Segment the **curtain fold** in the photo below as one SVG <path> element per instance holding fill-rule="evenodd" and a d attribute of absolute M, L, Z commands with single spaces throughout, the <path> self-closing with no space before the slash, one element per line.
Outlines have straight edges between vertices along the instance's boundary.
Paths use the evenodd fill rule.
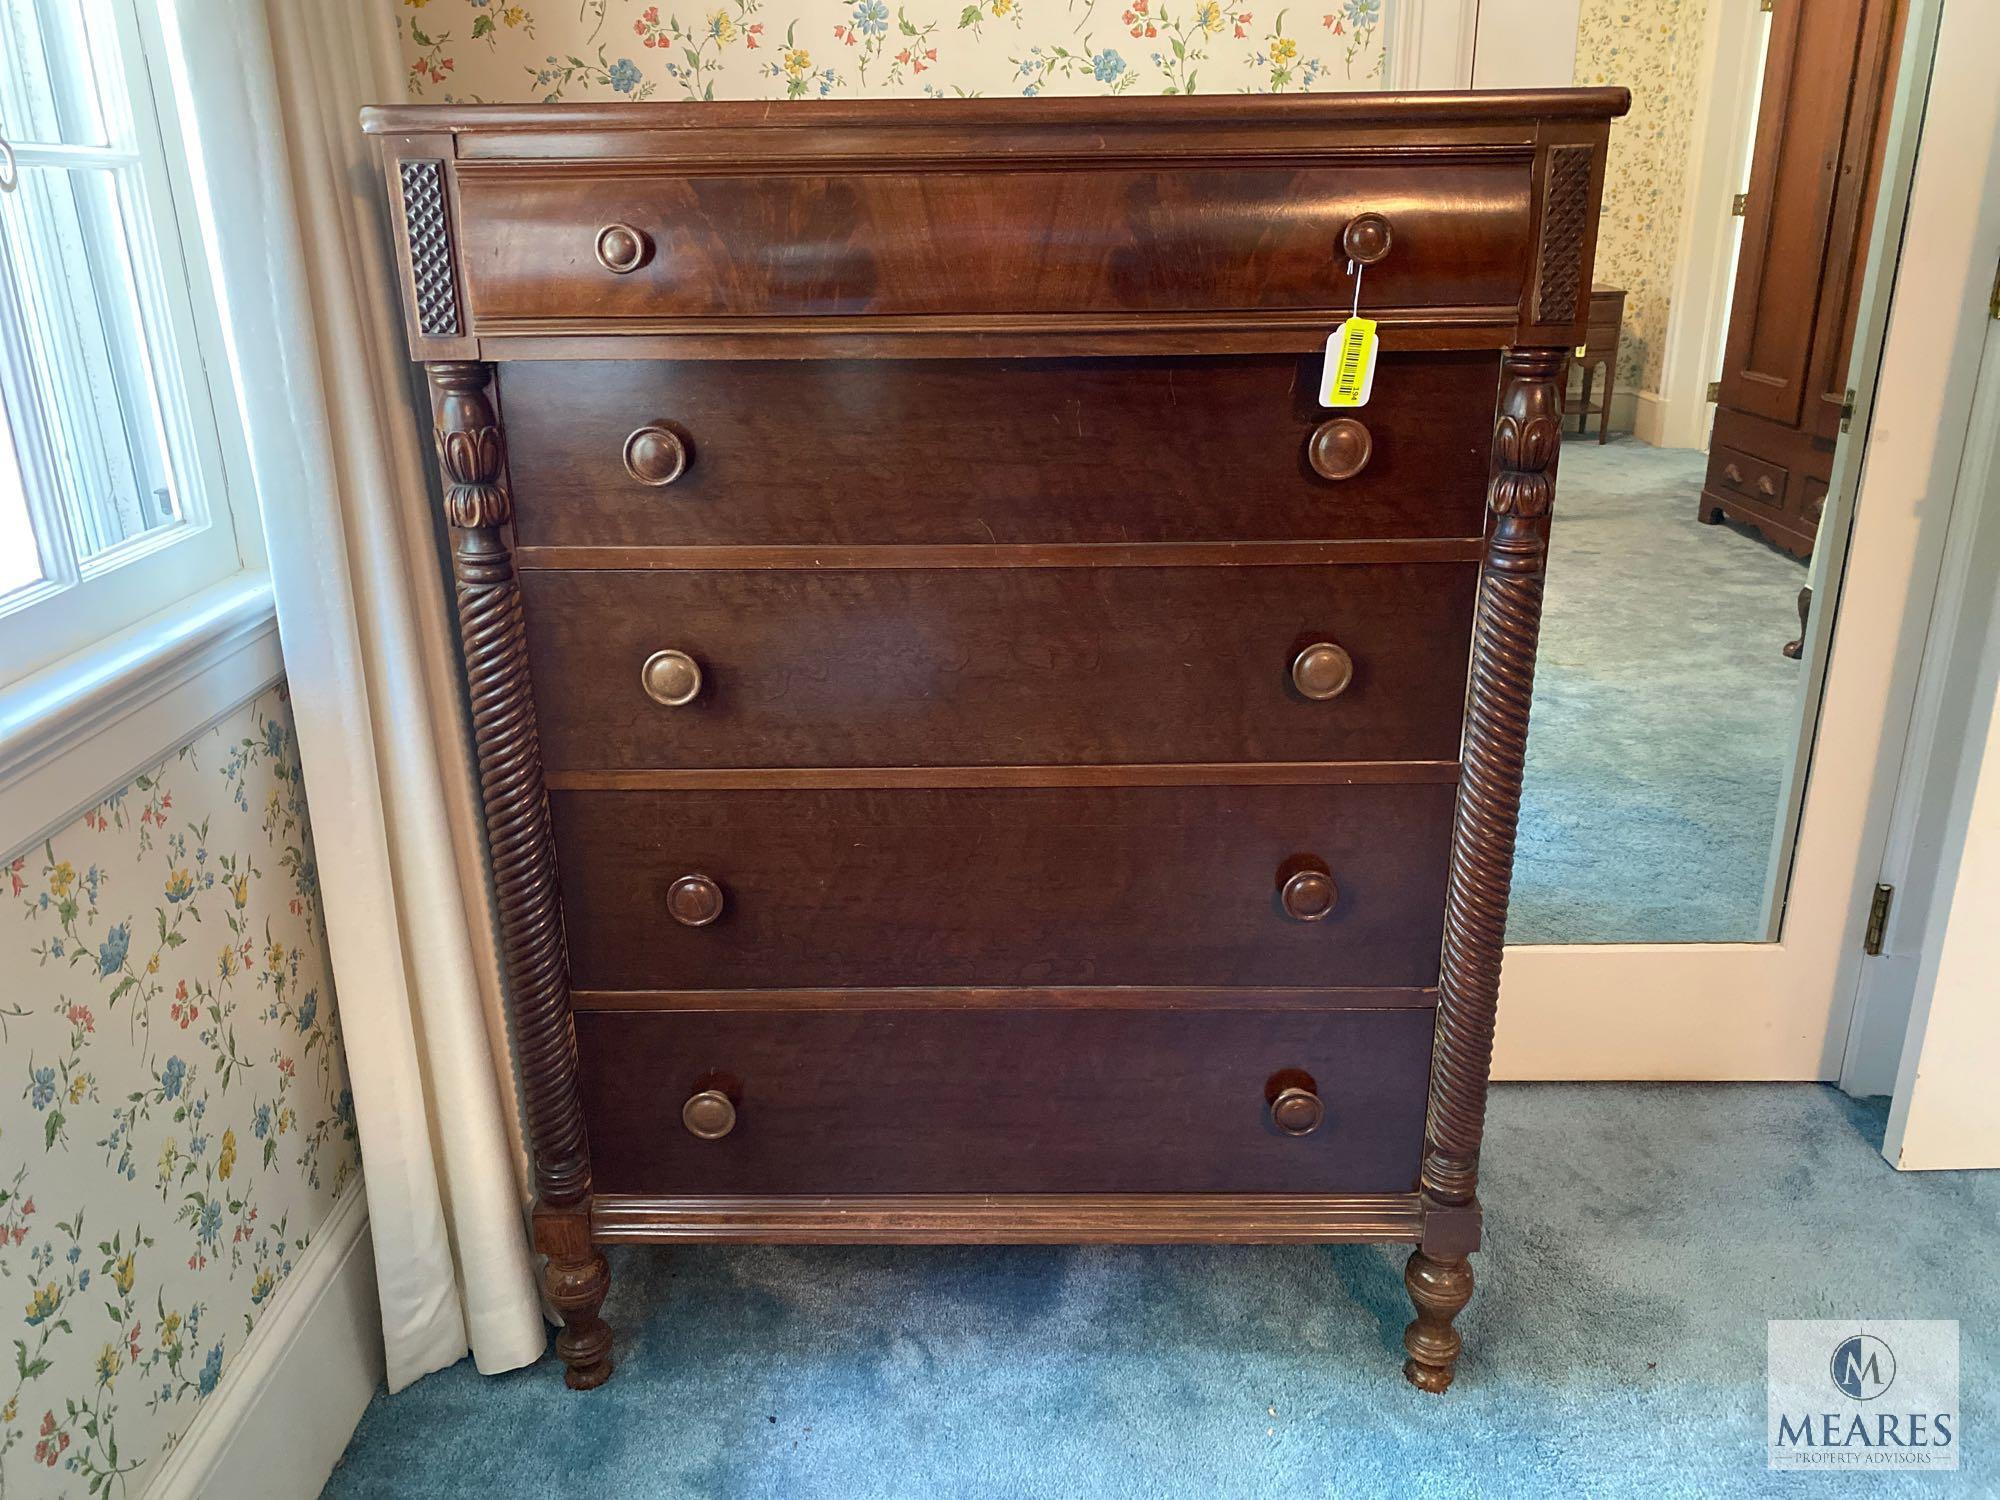
<path fill-rule="evenodd" d="M 489 891 L 462 875 L 481 866 L 482 841 L 445 586 L 437 567 L 425 435 L 414 416 L 382 209 L 382 178 L 356 118 L 361 107 L 402 97 L 389 12 L 287 0 L 179 0 L 168 18 L 196 178 L 267 545 L 304 772 L 362 1150 L 392 1392 L 470 1353 L 487 1374 L 534 1362 L 547 1344 L 523 1216 L 525 1170 L 505 1034 Z"/>

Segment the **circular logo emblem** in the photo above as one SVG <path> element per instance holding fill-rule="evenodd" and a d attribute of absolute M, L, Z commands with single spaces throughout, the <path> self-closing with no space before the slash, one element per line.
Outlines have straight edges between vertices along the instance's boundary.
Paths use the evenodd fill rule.
<path fill-rule="evenodd" d="M 1895 1376 L 1896 1366 L 1893 1353 L 1883 1341 L 1873 1335 L 1855 1334 L 1842 1341 L 1833 1353 L 1829 1371 L 1834 1385 L 1849 1398 L 1864 1401 L 1879 1397 L 1890 1388 Z"/>

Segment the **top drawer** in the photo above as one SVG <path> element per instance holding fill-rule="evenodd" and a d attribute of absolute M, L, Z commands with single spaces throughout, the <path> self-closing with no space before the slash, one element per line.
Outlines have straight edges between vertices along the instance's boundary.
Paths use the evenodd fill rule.
<path fill-rule="evenodd" d="M 649 171 L 638 162 L 459 163 L 458 206 L 472 328 L 479 333 L 534 332 L 553 323 L 602 320 L 608 329 L 669 319 L 1102 313 L 1213 310 L 1274 312 L 1345 307 L 1353 291 L 1339 243 L 1346 224 L 1363 213 L 1384 213 L 1392 223 L 1393 249 L 1365 274 L 1363 308 L 1515 307 L 1526 279 L 1532 162 L 1526 156 L 1426 163 L 1420 193 L 1412 193 L 1412 164 L 1392 160 L 1304 166 L 1253 165 L 882 170 L 754 173 Z M 614 234 L 603 257 L 599 237 L 621 226 L 634 237 Z"/>

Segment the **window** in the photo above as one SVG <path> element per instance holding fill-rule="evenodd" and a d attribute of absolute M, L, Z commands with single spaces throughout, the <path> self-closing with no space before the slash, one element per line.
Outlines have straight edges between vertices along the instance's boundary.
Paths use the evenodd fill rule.
<path fill-rule="evenodd" d="M 145 58 L 163 55 L 152 6 L 140 0 L 0 0 L 0 687 L 242 570 L 245 552 L 228 504 L 220 439 L 201 354 L 201 327 L 213 325 L 194 222 L 178 217 L 179 141 L 166 80 L 152 77 Z"/>

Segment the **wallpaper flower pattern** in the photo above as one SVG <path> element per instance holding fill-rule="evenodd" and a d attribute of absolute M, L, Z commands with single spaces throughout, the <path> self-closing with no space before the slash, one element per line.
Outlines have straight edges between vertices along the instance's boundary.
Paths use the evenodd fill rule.
<path fill-rule="evenodd" d="M 189 1423 L 359 1166 L 354 1121 L 335 1013 L 303 785 L 287 700 L 279 687 L 252 701 L 50 839 L 0 867 L 0 909 L 16 924 L 0 953 L 0 1211 L 0 1496 L 137 1495 Z"/>
<path fill-rule="evenodd" d="M 1673 275 L 1678 254 L 1687 160 L 1697 99 L 1707 0 L 1582 0 L 1574 81 L 1586 85 L 1623 85 L 1632 91 L 1632 110 L 1611 132 L 1594 278 L 1598 284 L 1622 287 L 1628 292 L 1617 376 L 1621 390 L 1656 390 L 1660 380 Z"/>
<path fill-rule="evenodd" d="M 1271 92 L 1376 88 L 1383 68 L 1383 0 L 1307 0 L 1304 4 L 1268 5 L 1257 0 L 717 0 L 641 4 L 634 0 L 389 0 L 401 16 L 410 97 L 417 100 L 516 102 L 587 98 L 674 99 Z"/>

